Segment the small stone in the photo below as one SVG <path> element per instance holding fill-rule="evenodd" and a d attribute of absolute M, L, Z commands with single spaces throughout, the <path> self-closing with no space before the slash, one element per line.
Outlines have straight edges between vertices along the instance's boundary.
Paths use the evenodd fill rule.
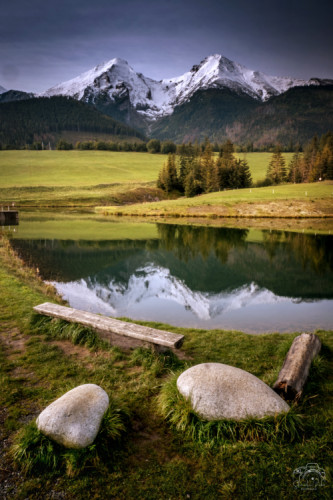
<path fill-rule="evenodd" d="M 109 406 L 109 399 L 107 393 L 100 387 L 94 384 L 84 384 L 69 391 L 52 403 L 41 412 L 36 421 L 37 427 L 42 433 L 58 443 L 68 448 L 83 448 L 92 444 L 98 433 L 103 417 Z"/>
<path fill-rule="evenodd" d="M 288 404 L 262 381 L 255 376 L 241 369 L 220 363 L 204 363 L 189 368 L 178 377 L 177 384 L 178 391 L 186 398 L 190 400 L 192 408 L 203 418 L 207 420 L 214 420 L 231 419 L 240 420 L 249 417 L 260 418 L 286 412 L 290 409 Z"/>

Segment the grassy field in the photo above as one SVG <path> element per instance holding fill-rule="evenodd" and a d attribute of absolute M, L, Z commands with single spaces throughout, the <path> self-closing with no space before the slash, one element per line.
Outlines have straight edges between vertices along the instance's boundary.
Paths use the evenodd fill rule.
<path fill-rule="evenodd" d="M 0 151 L 0 187 L 32 187 L 36 186 L 57 187 L 71 186 L 82 187 L 89 187 L 101 184 L 126 183 L 131 182 L 135 183 L 156 181 L 159 170 L 166 160 L 166 156 L 157 154 L 95 151 L 22 151 Z M 271 157 L 271 153 L 248 153 L 236 155 L 242 158 L 246 158 L 250 166 L 252 176 L 254 181 L 264 178 Z M 285 157 L 288 164 L 292 154 L 286 152 Z"/>
<path fill-rule="evenodd" d="M 98 210 L 102 214 L 169 217 L 300 217 L 324 217 L 333 215 L 332 202 L 333 184 L 329 182 L 236 190 L 214 193 L 189 199 L 166 200 L 167 195 L 156 187 L 156 178 L 161 167 L 166 160 L 166 156 L 140 153 L 84 151 L 0 151 L 0 204 L 5 206 L 14 203 L 19 207 L 103 207 Z M 263 178 L 271 155 L 267 153 L 248 153 L 239 157 L 247 157 L 254 180 Z M 287 161 L 291 154 L 285 154 Z"/>
<path fill-rule="evenodd" d="M 163 193 L 155 189 L 158 172 L 166 160 L 166 156 L 142 153 L 109 152 L 91 151 L 0 151 L 0 203 L 6 204 L 14 202 L 18 205 L 41 206 L 92 206 L 106 204 L 147 201 L 163 197 Z M 254 181 L 264 178 L 271 154 L 267 153 L 248 153 L 246 157 L 249 163 Z M 287 161 L 292 154 L 286 154 Z"/>
<path fill-rule="evenodd" d="M 250 188 L 211 193 L 191 198 L 180 198 L 176 200 L 171 200 L 118 207 L 98 207 L 96 211 L 110 215 L 126 215 L 153 216 L 204 217 L 225 216 L 240 217 L 244 216 L 253 217 L 305 217 L 316 216 L 320 217 L 333 215 L 333 184 L 330 180 L 320 183 L 274 186 L 259 188 Z"/>
<path fill-rule="evenodd" d="M 31 306 L 46 300 L 57 300 L 51 288 L 47 288 L 11 251 L 5 239 L 0 240 L 0 368 L 1 386 L 0 401 L 2 409 L 0 413 L 1 444 L 0 493 L 1 498 L 22 499 L 58 498 L 77 499 L 94 498 L 116 498 L 158 500 L 237 498 L 330 498 L 332 492 L 330 474 L 332 463 L 331 435 L 332 385 L 332 332 L 317 331 L 323 343 L 321 354 L 313 364 L 302 400 L 292 409 L 297 418 L 296 435 L 285 438 L 274 431 L 261 438 L 254 433 L 243 439 L 219 436 L 210 442 L 197 435 L 193 438 L 171 426 L 159 411 L 158 400 L 172 373 L 194 364 L 210 361 L 230 364 L 251 372 L 270 385 L 274 382 L 295 334 L 252 336 L 233 331 L 211 331 L 176 328 L 158 324 L 151 326 L 185 334 L 185 340 L 180 361 L 170 355 L 157 355 L 146 349 L 127 351 L 104 345 L 94 336 L 65 334 L 52 322 L 46 321 L 39 327 L 31 318 Z M 66 466 L 60 462 L 55 469 L 24 472 L 25 457 L 20 464 L 13 462 L 12 444 L 23 442 L 19 435 L 44 407 L 69 389 L 84 383 L 96 383 L 105 389 L 113 402 L 129 416 L 123 439 L 115 447 L 107 461 L 90 449 L 93 459 L 79 466 L 74 462 Z M 317 463 L 326 470 L 327 483 L 316 492 L 294 490 L 292 470 L 311 462 Z"/>
<path fill-rule="evenodd" d="M 156 181 L 158 173 L 165 159 L 165 155 L 156 155 L 141 153 L 129 153 L 86 151 L 1 151 L 0 156 L 0 200 L 3 204 L 14 203 L 20 206 L 94 206 L 101 203 L 121 203 L 129 198 L 131 202 L 140 201 L 156 198 Z"/>
<path fill-rule="evenodd" d="M 0 187 L 34 187 L 38 186 L 53 187 L 90 187 L 102 184 L 131 183 L 137 184 L 156 180 L 158 172 L 166 158 L 164 155 L 154 155 L 145 153 L 108 152 L 98 151 L 0 151 Z"/>

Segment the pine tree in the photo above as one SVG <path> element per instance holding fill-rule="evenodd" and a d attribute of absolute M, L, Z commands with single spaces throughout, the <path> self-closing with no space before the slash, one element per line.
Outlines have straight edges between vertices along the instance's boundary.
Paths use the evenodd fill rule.
<path fill-rule="evenodd" d="M 219 189 L 218 180 L 218 176 L 215 163 L 213 156 L 212 146 L 207 139 L 205 142 L 204 150 L 201 156 L 200 161 L 201 168 L 202 186 L 203 191 L 208 192 L 215 191 Z"/>
<path fill-rule="evenodd" d="M 179 182 L 177 174 L 176 164 L 175 159 L 175 155 L 170 153 L 168 156 L 167 163 L 163 167 L 159 174 L 157 182 L 157 187 L 158 187 L 166 191 L 167 193 L 173 191 L 179 189 Z"/>
<path fill-rule="evenodd" d="M 188 171 L 189 163 L 189 158 L 184 155 L 180 155 L 179 160 L 178 177 L 181 189 L 183 192 L 185 189 L 185 182 Z"/>
<path fill-rule="evenodd" d="M 238 171 L 239 179 L 240 179 L 239 186 L 240 188 L 244 188 L 252 186 L 252 178 L 249 166 L 246 160 L 244 159 L 242 160 L 236 160 L 236 166 L 238 167 Z"/>
<path fill-rule="evenodd" d="M 331 145 L 329 142 L 324 146 L 322 154 L 323 162 L 323 178 L 332 180 L 333 178 L 333 140 Z"/>
<path fill-rule="evenodd" d="M 197 195 L 201 193 L 202 192 L 202 188 L 200 183 L 196 178 L 194 170 L 192 170 L 187 176 L 185 182 L 185 196 L 188 197 L 192 197 Z"/>
<path fill-rule="evenodd" d="M 289 164 L 288 180 L 293 183 L 300 183 L 303 181 L 302 170 L 302 157 L 299 152 L 296 152 L 293 156 Z"/>
<path fill-rule="evenodd" d="M 230 167 L 233 163 L 235 159 L 234 154 L 234 148 L 233 143 L 229 140 L 227 140 L 222 146 L 220 153 L 220 158 L 222 158 L 223 165 L 226 166 Z"/>
<path fill-rule="evenodd" d="M 287 180 L 287 173 L 284 158 L 281 151 L 281 149 L 278 145 L 275 149 L 268 167 L 266 176 L 275 184 L 278 184 Z"/>

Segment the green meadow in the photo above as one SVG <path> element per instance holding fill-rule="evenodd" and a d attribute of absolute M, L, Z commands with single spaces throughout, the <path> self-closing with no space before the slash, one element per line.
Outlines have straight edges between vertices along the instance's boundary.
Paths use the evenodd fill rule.
<path fill-rule="evenodd" d="M 56 187 L 72 186 L 79 187 L 89 187 L 101 184 L 152 182 L 156 180 L 159 170 L 166 160 L 166 155 L 144 153 L 126 152 L 82 151 L 32 151 L 25 150 L 21 151 L 0 151 L 0 187 L 33 187 L 37 186 Z M 247 160 L 250 166 L 253 182 L 264 178 L 271 157 L 271 153 L 239 153 L 238 157 Z M 286 163 L 290 161 L 293 153 L 285 153 Z"/>
<path fill-rule="evenodd" d="M 111 152 L 95 151 L 25 151 L 0 151 L 0 187 L 34 187 L 38 186 L 53 187 L 90 187 L 104 184 L 153 182 L 156 178 L 158 172 L 166 158 L 164 155 L 155 155 L 144 153 Z"/>
<path fill-rule="evenodd" d="M 93 151 L 22 151 L 0 151 L 0 202 L 4 204 L 13 203 L 22 206 L 89 206 L 130 203 L 150 200 L 163 197 L 163 193 L 156 191 L 156 182 L 159 171 L 166 160 L 166 156 L 159 154 Z M 241 158 L 246 157 L 249 164 L 254 182 L 264 178 L 271 155 L 267 153 L 238 154 Z M 285 156 L 287 164 L 291 157 L 288 152 Z"/>

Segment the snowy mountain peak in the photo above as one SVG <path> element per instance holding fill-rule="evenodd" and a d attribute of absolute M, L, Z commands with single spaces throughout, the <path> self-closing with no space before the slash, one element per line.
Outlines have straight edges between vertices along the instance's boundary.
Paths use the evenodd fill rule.
<path fill-rule="evenodd" d="M 198 65 L 194 65 L 190 71 L 178 77 L 156 81 L 136 72 L 124 59 L 115 58 L 101 64 L 73 79 L 51 88 L 42 95 L 46 96 L 61 95 L 71 96 L 77 99 L 93 103 L 102 96 L 110 102 L 114 102 L 118 100 L 128 99 L 132 107 L 144 118 L 150 121 L 172 114 L 176 107 L 186 102 L 199 90 L 227 88 L 237 93 L 246 94 L 257 100 L 266 100 L 273 96 L 284 92 L 290 88 L 296 86 L 319 85 L 315 79 L 307 81 L 290 78 L 269 76 L 259 71 L 251 70 L 219 54 L 214 54 L 203 59 Z"/>
<path fill-rule="evenodd" d="M 0 94 L 7 92 L 7 90 L 3 87 L 0 85 Z"/>

